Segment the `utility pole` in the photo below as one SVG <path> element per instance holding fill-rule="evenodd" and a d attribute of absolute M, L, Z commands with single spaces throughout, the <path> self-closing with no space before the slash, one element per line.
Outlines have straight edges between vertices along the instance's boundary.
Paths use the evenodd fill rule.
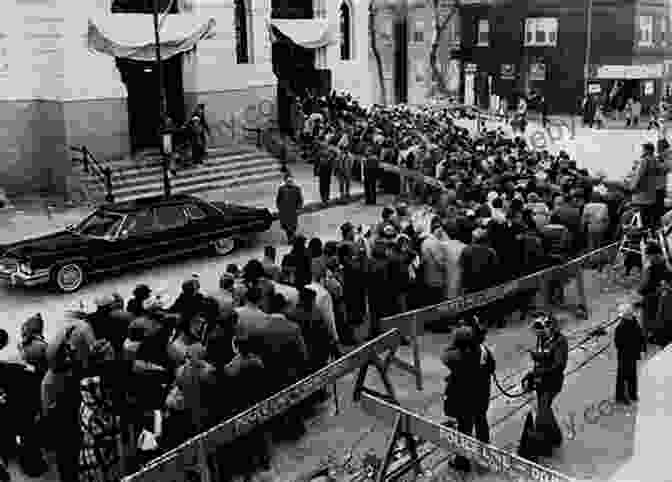
<path fill-rule="evenodd" d="M 592 34 L 592 14 L 593 0 L 586 0 L 586 45 L 585 54 L 584 77 L 584 95 L 588 95 L 588 83 L 590 71 L 591 54 Z"/>

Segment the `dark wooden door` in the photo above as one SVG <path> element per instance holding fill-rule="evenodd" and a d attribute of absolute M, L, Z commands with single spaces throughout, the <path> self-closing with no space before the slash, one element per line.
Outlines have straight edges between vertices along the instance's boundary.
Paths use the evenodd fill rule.
<path fill-rule="evenodd" d="M 129 132 L 132 150 L 136 151 L 146 148 L 155 148 L 160 146 L 159 131 L 160 122 L 158 81 L 155 62 L 139 61 L 117 58 L 116 63 L 128 92 L 127 105 L 129 120 Z M 179 125 L 185 120 L 184 95 L 182 77 L 182 55 L 177 55 L 163 61 L 162 65 L 167 114 Z"/>

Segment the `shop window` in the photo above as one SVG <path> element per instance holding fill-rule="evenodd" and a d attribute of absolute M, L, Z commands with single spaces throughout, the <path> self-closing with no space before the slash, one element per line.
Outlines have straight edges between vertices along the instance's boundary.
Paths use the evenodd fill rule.
<path fill-rule="evenodd" d="M 489 46 L 489 20 L 485 19 L 479 19 L 477 25 L 477 46 Z"/>
<path fill-rule="evenodd" d="M 350 5 L 345 0 L 340 7 L 340 35 L 341 37 L 340 42 L 341 60 L 352 60 L 352 22 Z"/>
<path fill-rule="evenodd" d="M 424 41 L 424 23 L 421 21 L 416 21 L 414 26 L 413 37 L 413 41 L 419 43 L 425 42 Z"/>
<path fill-rule="evenodd" d="M 638 46 L 653 46 L 653 16 L 639 16 L 639 25 Z"/>
<path fill-rule="evenodd" d="M 558 18 L 527 18 L 525 22 L 525 37 L 524 46 L 557 46 L 558 26 Z"/>
<path fill-rule="evenodd" d="M 248 13 L 248 9 L 246 4 L 246 0 L 235 0 L 235 31 L 236 53 L 236 64 L 246 64 L 251 63 L 250 46 L 251 45 L 250 38 L 250 18 Z"/>

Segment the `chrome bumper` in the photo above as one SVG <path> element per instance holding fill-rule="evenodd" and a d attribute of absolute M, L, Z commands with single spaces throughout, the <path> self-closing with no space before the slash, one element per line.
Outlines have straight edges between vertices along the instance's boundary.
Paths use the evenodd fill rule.
<path fill-rule="evenodd" d="M 39 270 L 34 273 L 29 275 L 19 272 L 0 272 L 0 280 L 7 282 L 11 286 L 21 286 L 30 287 L 48 283 L 50 278 L 49 269 L 44 270 Z"/>

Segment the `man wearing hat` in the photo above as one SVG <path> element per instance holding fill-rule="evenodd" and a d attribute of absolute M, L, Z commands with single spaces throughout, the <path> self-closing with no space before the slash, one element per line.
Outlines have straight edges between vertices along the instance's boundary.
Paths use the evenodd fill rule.
<path fill-rule="evenodd" d="M 638 401 L 637 366 L 637 361 L 641 359 L 641 354 L 646 351 L 646 341 L 632 305 L 628 303 L 618 306 L 619 322 L 614 333 L 614 342 L 617 352 L 617 374 L 615 399 L 617 403 L 627 404 Z"/>
<path fill-rule="evenodd" d="M 287 173 L 283 183 L 278 190 L 276 201 L 276 206 L 278 210 L 281 227 L 285 231 L 288 241 L 292 244 L 298 227 L 298 221 L 299 211 L 303 206 L 304 201 L 301 189 L 294 181 L 293 177 Z"/>

